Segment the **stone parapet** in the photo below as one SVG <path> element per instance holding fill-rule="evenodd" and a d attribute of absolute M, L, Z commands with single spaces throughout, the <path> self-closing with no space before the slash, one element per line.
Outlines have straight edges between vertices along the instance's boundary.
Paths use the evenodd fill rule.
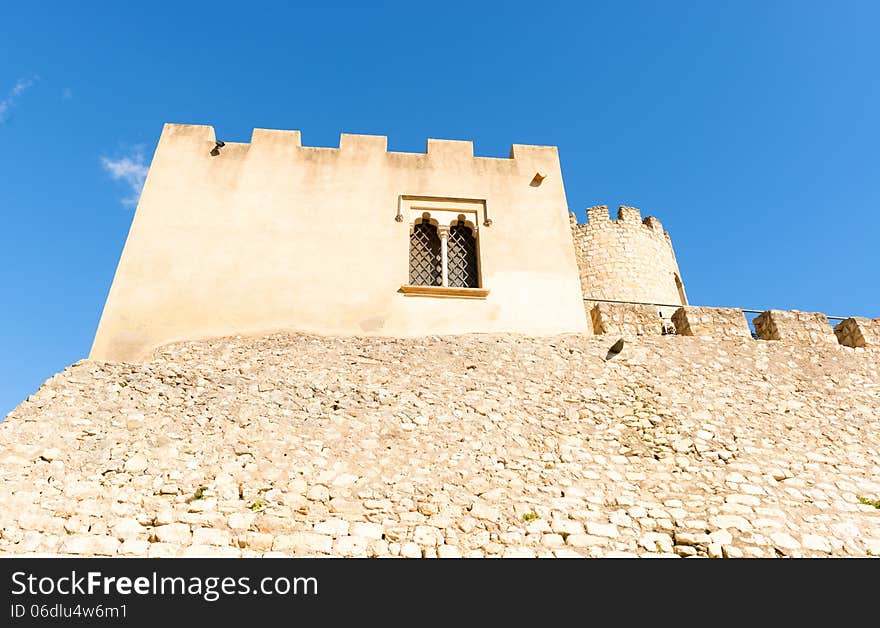
<path fill-rule="evenodd" d="M 772 310 L 768 310 L 756 317 L 753 322 L 758 337 L 763 340 L 781 340 L 806 344 L 817 344 L 825 342 L 837 343 L 837 339 L 825 315 L 817 312 L 811 312 Z"/>
<path fill-rule="evenodd" d="M 858 317 L 851 317 L 842 321 L 835 326 L 833 331 L 841 345 L 852 347 L 880 347 L 880 319 L 870 319 Z"/>
<path fill-rule="evenodd" d="M 657 309 L 653 306 L 630 304 L 606 303 L 595 303 L 590 309 L 590 302 L 585 303 L 590 312 L 595 334 L 611 334 L 628 336 L 639 335 L 662 335 L 662 322 Z"/>
<path fill-rule="evenodd" d="M 686 306 L 676 310 L 672 316 L 672 321 L 678 335 L 689 336 L 695 336 L 722 339 L 751 338 L 751 332 L 742 310 L 735 308 L 722 308 Z"/>

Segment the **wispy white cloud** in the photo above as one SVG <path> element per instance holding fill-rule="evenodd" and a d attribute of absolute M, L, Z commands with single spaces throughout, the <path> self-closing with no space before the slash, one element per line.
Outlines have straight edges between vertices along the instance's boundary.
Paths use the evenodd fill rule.
<path fill-rule="evenodd" d="M 19 78 L 4 98 L 0 102 L 0 125 L 8 120 L 11 109 L 15 106 L 22 95 L 39 80 L 38 76 L 34 75 L 29 77 Z"/>
<path fill-rule="evenodd" d="M 127 148 L 124 155 L 116 159 L 101 156 L 101 164 L 104 169 L 113 179 L 121 182 L 129 188 L 129 195 L 122 199 L 123 204 L 127 206 L 135 206 L 139 199 L 149 168 L 141 144 Z"/>
<path fill-rule="evenodd" d="M 65 87 L 62 91 L 61 97 L 62 101 L 72 100 L 73 96 L 73 91 L 70 87 Z"/>

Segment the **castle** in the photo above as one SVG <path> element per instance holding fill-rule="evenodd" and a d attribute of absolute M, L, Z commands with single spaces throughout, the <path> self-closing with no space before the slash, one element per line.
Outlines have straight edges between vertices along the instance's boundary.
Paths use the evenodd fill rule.
<path fill-rule="evenodd" d="M 604 206 L 590 208 L 584 225 L 569 214 L 555 147 L 513 145 L 509 159 L 474 157 L 470 142 L 429 140 L 425 154 L 387 152 L 385 137 L 342 135 L 339 148 L 302 147 L 299 132 L 255 130 L 250 145 L 218 142 L 209 126 L 165 125 L 88 360 L 81 360 L 49 379 L 0 424 L 0 555 L 199 557 L 357 556 L 362 557 L 673 557 L 880 556 L 880 321 L 849 317 L 832 329 L 823 313 L 768 311 L 753 319 L 756 341 L 741 309 L 689 306 L 669 238 L 657 220 L 624 206 L 613 220 Z"/>
<path fill-rule="evenodd" d="M 217 141 L 211 126 L 168 124 L 163 129 L 90 353 L 91 359 L 132 362 L 146 359 L 154 349 L 171 342 L 234 335 L 256 335 L 283 330 L 324 335 L 406 337 L 476 333 L 518 333 L 537 337 L 562 333 L 652 335 L 667 333 L 722 338 L 748 338 L 752 333 L 741 309 L 690 307 L 669 236 L 655 217 L 641 217 L 638 209 L 622 206 L 613 221 L 606 206 L 587 208 L 588 222 L 580 225 L 568 210 L 557 147 L 513 144 L 509 158 L 474 157 L 472 142 L 428 139 L 426 153 L 388 152 L 386 136 L 341 134 L 339 148 L 301 146 L 300 131 L 254 130 L 250 144 Z M 766 340 L 829 341 L 856 347 L 880 345 L 880 320 L 848 318 L 832 329 L 825 314 L 771 310 L 754 319 L 755 336 Z"/>
<path fill-rule="evenodd" d="M 384 136 L 341 134 L 339 149 L 301 146 L 300 132 L 254 129 L 250 144 L 217 142 L 212 126 L 168 124 L 163 129 L 91 351 L 92 359 L 141 360 L 155 347 L 177 340 L 288 329 L 319 334 L 401 336 L 479 332 L 511 332 L 541 335 L 595 330 L 590 299 L 687 304 L 684 288 L 668 235 L 653 216 L 642 220 L 637 209 L 622 206 L 612 221 L 605 206 L 588 209 L 589 223 L 578 225 L 568 210 L 557 149 L 550 146 L 512 145 L 509 158 L 474 157 L 472 142 L 428 139 L 426 154 L 388 152 Z M 659 322 L 658 308 L 650 308 L 650 322 Z"/>

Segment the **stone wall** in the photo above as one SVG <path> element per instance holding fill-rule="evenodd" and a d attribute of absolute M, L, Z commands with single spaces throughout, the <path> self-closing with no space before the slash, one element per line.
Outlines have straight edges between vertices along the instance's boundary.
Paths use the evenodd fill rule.
<path fill-rule="evenodd" d="M 742 310 L 734 308 L 719 308 L 686 306 L 678 309 L 671 317 L 677 334 L 685 336 L 695 336 L 720 339 L 751 339 L 751 332 Z"/>
<path fill-rule="evenodd" d="M 601 303 L 593 303 L 587 301 L 586 303 L 591 315 L 594 334 L 610 334 L 627 336 L 640 335 L 661 335 L 663 330 L 660 316 L 656 307 L 631 304 Z"/>
<path fill-rule="evenodd" d="M 218 556 L 559 556 L 880 556 L 880 510 L 870 505 L 880 494 L 880 349 L 848 349 L 839 345 L 713 340 L 677 336 L 633 337 L 616 357 L 606 361 L 609 338 L 578 334 L 545 338 L 483 334 L 401 339 L 283 335 L 218 339 L 165 346 L 143 365 L 82 361 L 53 377 L 0 424 L 0 555 Z"/>
<path fill-rule="evenodd" d="M 587 208 L 588 223 L 577 224 L 574 214 L 570 214 L 571 224 L 582 289 L 584 298 L 671 304 L 687 304 L 684 288 L 669 236 L 655 217 L 642 218 L 638 209 L 624 206 L 619 207 L 617 220 L 610 220 L 607 205 Z M 664 316 L 670 317 L 675 308 L 665 308 Z"/>
<path fill-rule="evenodd" d="M 756 317 L 753 322 L 758 338 L 765 340 L 781 340 L 806 344 L 817 344 L 826 342 L 837 343 L 837 338 L 825 315 L 817 312 L 810 312 L 774 310 L 768 310 Z"/>
<path fill-rule="evenodd" d="M 880 347 L 880 319 L 870 319 L 858 317 L 853 317 L 843 320 L 834 327 L 834 332 L 840 344 L 851 347 Z"/>

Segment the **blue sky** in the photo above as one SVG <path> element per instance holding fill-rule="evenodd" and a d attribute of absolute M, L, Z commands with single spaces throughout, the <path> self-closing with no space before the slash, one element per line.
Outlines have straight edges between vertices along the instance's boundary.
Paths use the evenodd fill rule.
<path fill-rule="evenodd" d="M 824 311 L 829 314 L 880 316 L 877 241 L 880 236 L 880 73 L 880 2 L 694 2 L 455 3 L 290 3 L 195 3 L 3 3 L 0 22 L 0 417 L 29 395 L 49 376 L 87 355 L 133 213 L 132 203 L 164 122 L 211 124 L 224 141 L 248 141 L 253 127 L 300 129 L 305 145 L 337 146 L 339 132 L 385 134 L 391 150 L 424 152 L 426 138 L 473 139 L 477 155 L 506 157 L 511 143 L 558 144 L 570 207 L 583 220 L 587 205 L 632 205 L 657 216 L 671 233 L 690 300 L 697 304 Z"/>

